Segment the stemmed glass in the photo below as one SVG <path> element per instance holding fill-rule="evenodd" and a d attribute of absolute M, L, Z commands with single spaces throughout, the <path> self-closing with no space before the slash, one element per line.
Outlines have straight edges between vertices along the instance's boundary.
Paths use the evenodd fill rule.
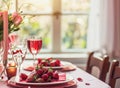
<path fill-rule="evenodd" d="M 10 48 L 12 55 L 12 57 L 17 66 L 17 74 L 16 78 L 18 81 L 21 70 L 21 66 L 25 58 L 27 51 L 27 49 L 25 45 L 23 44 L 19 44 L 15 46 L 12 46 L 11 50 Z"/>
<path fill-rule="evenodd" d="M 26 47 L 23 45 L 19 45 L 16 47 L 17 48 L 13 50 L 12 53 L 14 62 L 16 63 L 19 68 L 20 68 L 25 58 L 27 51 Z"/>
<path fill-rule="evenodd" d="M 33 66 L 35 66 L 36 55 L 37 55 L 39 51 L 42 47 L 42 39 L 40 38 L 38 39 L 34 38 L 30 38 L 32 39 L 28 39 L 27 42 L 27 46 L 30 52 L 33 56 L 34 62 L 33 61 Z"/>

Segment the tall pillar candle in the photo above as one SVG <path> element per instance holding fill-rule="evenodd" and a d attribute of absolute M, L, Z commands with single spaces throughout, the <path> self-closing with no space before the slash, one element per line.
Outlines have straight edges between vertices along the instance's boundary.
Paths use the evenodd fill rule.
<path fill-rule="evenodd" d="M 9 12 L 5 11 L 3 13 L 3 34 L 4 48 L 4 57 L 3 58 L 4 64 L 7 64 L 7 60 L 8 52 L 8 13 Z"/>

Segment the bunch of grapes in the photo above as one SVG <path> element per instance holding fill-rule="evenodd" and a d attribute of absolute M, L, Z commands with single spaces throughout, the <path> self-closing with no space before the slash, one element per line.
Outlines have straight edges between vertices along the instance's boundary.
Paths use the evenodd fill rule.
<path fill-rule="evenodd" d="M 59 59 L 53 60 L 52 58 L 48 58 L 44 60 L 40 58 L 38 58 L 38 65 L 42 66 L 40 65 L 45 66 L 52 66 L 50 67 L 60 66 L 61 64 L 60 60 Z"/>
<path fill-rule="evenodd" d="M 59 76 L 57 71 L 55 71 L 50 68 L 48 69 L 49 68 L 44 68 L 41 66 L 37 66 L 35 70 L 30 73 L 30 75 L 27 75 L 23 73 L 21 73 L 20 77 L 21 81 L 32 82 L 50 82 L 59 80 Z"/>

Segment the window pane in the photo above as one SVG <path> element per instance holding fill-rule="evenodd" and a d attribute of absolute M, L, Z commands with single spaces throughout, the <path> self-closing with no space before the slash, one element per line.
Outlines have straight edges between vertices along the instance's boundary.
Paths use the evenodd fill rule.
<path fill-rule="evenodd" d="M 79 49 L 86 48 L 86 42 L 87 32 L 88 20 L 88 16 L 86 15 L 81 15 L 77 16 L 73 15 L 68 15 L 70 16 L 62 16 L 62 50 L 65 49 Z"/>
<path fill-rule="evenodd" d="M 0 0 L 0 9 L 1 11 L 8 10 L 10 11 L 8 12 L 15 12 L 15 0 Z"/>
<path fill-rule="evenodd" d="M 50 49 L 51 47 L 51 40 L 52 42 L 51 37 L 52 24 L 52 20 L 50 16 L 32 16 L 34 17 L 30 16 L 25 16 L 24 23 L 23 23 L 21 28 L 22 30 L 21 29 L 19 34 L 21 35 L 19 35 L 21 39 L 25 39 L 29 37 L 29 36 L 36 35 L 39 37 L 42 37 L 43 43 L 42 48 L 46 49 Z"/>
<path fill-rule="evenodd" d="M 91 0 L 69 0 L 71 1 L 66 0 L 62 0 L 62 11 L 64 12 L 68 11 L 66 12 L 72 12 L 85 11 L 89 11 L 90 7 L 90 3 L 89 5 L 90 1 Z"/>
<path fill-rule="evenodd" d="M 33 13 L 40 12 L 51 12 L 52 10 L 51 5 L 52 7 L 52 1 L 50 0 L 18 0 L 18 5 L 20 6 L 18 6 L 20 10 L 20 11 L 27 12 L 31 12 L 29 13 L 35 12 Z"/>

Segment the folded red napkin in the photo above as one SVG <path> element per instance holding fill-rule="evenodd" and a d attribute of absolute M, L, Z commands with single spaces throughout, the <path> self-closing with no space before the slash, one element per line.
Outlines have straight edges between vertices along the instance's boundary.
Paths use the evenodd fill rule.
<path fill-rule="evenodd" d="M 29 71 L 33 71 L 34 69 L 34 67 L 32 66 L 27 66 L 29 67 L 25 67 L 24 70 Z"/>
<path fill-rule="evenodd" d="M 64 73 L 59 73 L 59 81 L 63 81 L 66 80 L 66 74 Z"/>
<path fill-rule="evenodd" d="M 74 65 L 66 65 L 68 66 L 64 66 L 61 70 L 62 71 L 71 71 L 76 70 L 76 66 Z"/>

